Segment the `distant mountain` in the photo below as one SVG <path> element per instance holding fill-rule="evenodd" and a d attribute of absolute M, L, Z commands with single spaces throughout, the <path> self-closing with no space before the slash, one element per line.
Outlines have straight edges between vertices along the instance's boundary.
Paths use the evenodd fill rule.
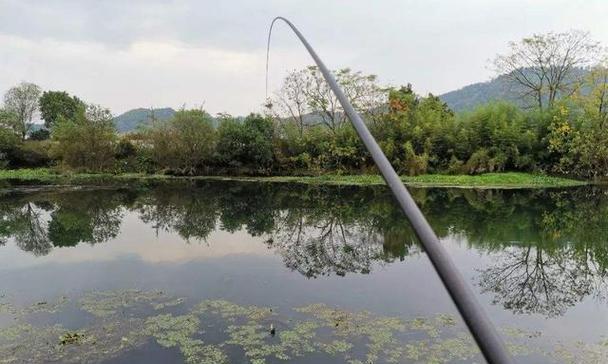
<path fill-rule="evenodd" d="M 510 83 L 505 76 L 500 76 L 486 82 L 473 83 L 460 89 L 448 92 L 438 96 L 441 100 L 448 104 L 451 109 L 456 112 L 471 110 L 480 105 L 492 101 L 500 100 L 512 102 L 520 106 L 526 106 L 535 105 L 535 100 L 524 101 L 518 95 L 522 93 L 516 91 L 516 86 Z M 572 75 L 577 78 L 584 77 L 589 71 L 581 68 L 575 68 Z"/>
<path fill-rule="evenodd" d="M 161 121 L 170 119 L 177 112 L 171 108 L 162 108 L 156 109 L 138 108 L 126 112 L 114 118 L 114 123 L 116 128 L 119 133 L 125 133 L 134 131 L 139 127 L 149 125 L 151 122 L 153 114 L 155 119 Z"/>
<path fill-rule="evenodd" d="M 505 78 L 501 76 L 486 82 L 473 83 L 460 89 L 448 92 L 438 97 L 447 104 L 453 111 L 457 112 L 470 110 L 482 104 L 497 100 L 503 100 L 517 103 L 521 102 L 510 89 L 510 84 Z"/>
<path fill-rule="evenodd" d="M 507 101 L 512 102 L 520 106 L 526 106 L 524 101 L 516 95 L 519 94 L 504 76 L 500 76 L 489 81 L 470 84 L 462 88 L 439 95 L 439 98 L 446 103 L 453 111 L 458 112 L 471 110 L 480 105 L 493 101 Z M 149 125 L 151 121 L 152 110 L 145 108 L 137 108 L 124 113 L 114 118 L 114 122 L 119 133 L 125 133 L 133 131 L 139 127 Z M 153 109 L 154 117 L 158 120 L 168 120 L 177 112 L 171 108 L 159 108 Z M 304 116 L 304 122 L 309 125 L 316 124 L 322 121 L 322 117 L 319 114 L 311 113 Z M 575 72 L 576 77 L 582 76 L 589 71 L 583 69 L 576 69 Z M 217 126 L 219 122 L 217 118 L 212 118 L 213 125 Z M 236 120 L 243 120 L 243 117 L 237 117 Z"/>

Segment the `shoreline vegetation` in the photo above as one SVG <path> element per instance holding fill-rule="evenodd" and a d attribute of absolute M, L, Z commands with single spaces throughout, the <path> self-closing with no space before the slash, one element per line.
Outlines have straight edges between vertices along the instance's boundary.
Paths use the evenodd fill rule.
<path fill-rule="evenodd" d="M 130 182 L 196 180 L 221 181 L 265 182 L 274 183 L 293 183 L 315 185 L 355 185 L 359 186 L 382 185 L 386 184 L 380 175 L 342 175 L 328 174 L 316 176 L 266 176 L 262 177 L 240 176 L 196 176 L 188 177 L 154 174 L 129 173 L 117 174 L 101 173 L 97 174 L 83 173 L 61 173 L 50 169 L 40 168 L 32 169 L 0 170 L 0 182 L 6 182 L 16 185 L 112 185 L 117 183 Z M 491 188 L 503 189 L 512 188 L 540 188 L 573 187 L 591 184 L 592 182 L 538 174 L 518 172 L 505 172 L 501 173 L 489 173 L 477 175 L 452 175 L 430 174 L 415 176 L 400 176 L 406 186 L 417 187 L 474 188 L 478 189 Z"/>
<path fill-rule="evenodd" d="M 4 96 L 4 104 L 0 110 L 0 169 L 25 171 L 6 173 L 18 182 L 39 180 L 43 183 L 102 184 L 134 183 L 180 177 L 206 179 L 353 185 L 383 184 L 371 157 L 317 67 L 308 67 L 288 73 L 280 87 L 254 113 L 241 117 L 219 112 L 215 117 L 202 108 L 183 108 L 164 119 L 151 108 L 149 114 L 140 116 L 140 123 L 121 134 L 110 110 L 63 91 L 43 90 L 33 83 L 23 82 L 9 89 Z M 514 84 L 507 98 L 495 99 L 456 111 L 434 94 L 419 95 L 410 84 L 394 87 L 381 84 L 376 76 L 345 68 L 335 70 L 334 75 L 389 161 L 406 184 L 411 186 L 496 188 L 557 187 L 579 185 L 608 180 L 608 54 L 603 54 L 587 32 L 537 34 L 510 44 L 510 51 L 495 58 L 499 78 Z M 45 123 L 33 129 L 32 118 L 39 113 Z M 52 171 L 59 171 L 67 175 L 53 175 Z M 529 78 L 539 82 L 530 85 Z M 549 57 L 536 57 L 538 52 Z"/>

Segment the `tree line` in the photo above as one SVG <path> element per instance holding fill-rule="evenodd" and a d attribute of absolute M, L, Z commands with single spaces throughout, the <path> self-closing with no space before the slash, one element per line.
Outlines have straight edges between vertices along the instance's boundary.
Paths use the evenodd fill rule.
<path fill-rule="evenodd" d="M 6 92 L 0 115 L 0 165 L 9 168 L 28 166 L 55 166 L 62 169 L 91 172 L 138 172 L 182 175 L 225 174 L 271 175 L 278 174 L 366 173 L 375 171 L 373 162 L 356 135 L 338 101 L 330 91 L 316 66 L 289 72 L 279 90 L 265 103 L 263 111 L 240 119 L 224 113 L 214 118 L 202 109 L 181 109 L 168 121 L 158 121 L 151 112 L 148 126 L 126 135 L 117 135 L 110 111 L 97 105 L 90 105 L 64 91 L 44 91 L 32 83 L 22 83 Z M 413 175 L 428 173 L 474 174 L 509 170 L 550 173 L 585 178 L 608 177 L 608 60 L 599 44 L 591 40 L 587 32 L 537 34 L 509 44 L 509 51 L 493 60 L 497 74 L 505 76 L 513 93 L 522 100 L 518 104 L 496 101 L 456 114 L 435 95 L 419 96 L 411 86 L 387 87 L 380 85 L 376 77 L 349 69 L 335 70 L 336 78 L 355 107 L 362 115 L 387 156 L 399 173 Z M 33 131 L 32 117 L 38 110 L 46 127 Z"/>

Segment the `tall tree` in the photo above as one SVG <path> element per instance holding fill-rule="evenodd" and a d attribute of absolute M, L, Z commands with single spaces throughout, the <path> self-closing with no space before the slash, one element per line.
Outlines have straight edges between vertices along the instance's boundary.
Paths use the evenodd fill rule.
<path fill-rule="evenodd" d="M 73 119 L 77 114 L 85 111 L 85 105 L 77 96 L 70 96 L 66 91 L 45 91 L 40 98 L 39 104 L 41 115 L 45 123 L 46 128 L 50 129 L 57 121 L 61 117 L 68 119 Z"/>
<path fill-rule="evenodd" d="M 494 61 L 494 65 L 498 74 L 503 75 L 515 86 L 517 92 L 525 99 L 532 99 L 539 109 L 550 107 L 561 96 L 571 95 L 580 83 L 582 75 L 579 69 L 594 64 L 599 53 L 599 44 L 591 40 L 589 33 L 580 31 L 571 31 L 562 33 L 535 34 L 518 42 L 509 42 L 509 53 L 497 56 Z"/>
<path fill-rule="evenodd" d="M 306 113 L 312 113 L 319 119 L 321 124 L 326 126 L 333 132 L 348 120 L 338 100 L 329 87 L 317 67 L 311 66 L 303 70 L 292 72 L 285 80 L 282 88 L 275 98 L 275 103 L 280 106 L 278 111 L 300 124 L 302 130 L 305 122 L 304 117 Z M 361 113 L 365 119 L 369 121 L 379 114 L 382 105 L 386 102 L 386 91 L 379 86 L 375 75 L 368 75 L 347 68 L 334 71 L 336 79 L 355 109 Z"/>
<path fill-rule="evenodd" d="M 281 88 L 274 98 L 274 103 L 277 106 L 274 110 L 279 118 L 284 117 L 296 125 L 301 137 L 303 135 L 305 126 L 305 115 L 311 112 L 305 92 L 306 84 L 306 74 L 307 70 L 297 70 L 290 73 L 284 80 Z M 272 101 L 268 106 L 273 107 Z"/>
<path fill-rule="evenodd" d="M 4 102 L 6 110 L 15 114 L 16 118 L 15 123 L 13 127 L 14 131 L 20 135 L 24 140 L 31 127 L 32 118 L 38 107 L 38 102 L 40 97 L 41 91 L 40 87 L 32 83 L 23 82 L 9 89 L 4 96 Z"/>
<path fill-rule="evenodd" d="M 257 114 L 249 114 L 242 122 L 236 119 L 224 118 L 218 128 L 217 157 L 220 164 L 230 168 L 241 168 L 248 169 L 257 173 L 266 174 L 270 173 L 273 163 L 275 159 L 273 147 L 274 125 L 271 119 Z"/>
<path fill-rule="evenodd" d="M 109 110 L 96 105 L 88 105 L 86 113 L 79 115 L 73 120 L 60 118 L 52 131 L 52 139 L 56 142 L 53 146 L 51 151 L 54 156 L 62 161 L 65 166 L 74 169 L 96 172 L 106 171 L 114 166 L 114 155 L 117 138 L 112 116 Z"/>
<path fill-rule="evenodd" d="M 206 111 L 196 109 L 188 110 L 183 109 L 175 113 L 172 119 L 161 123 L 154 122 L 153 127 L 144 132 L 148 143 L 151 147 L 152 158 L 157 165 L 163 169 L 170 170 L 174 173 L 192 175 L 209 165 L 216 141 L 216 132 L 212 124 L 212 118 Z"/>

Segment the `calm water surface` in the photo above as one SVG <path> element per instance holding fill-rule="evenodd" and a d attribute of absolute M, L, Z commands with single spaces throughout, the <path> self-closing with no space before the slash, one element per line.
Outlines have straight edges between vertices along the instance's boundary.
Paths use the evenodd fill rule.
<path fill-rule="evenodd" d="M 131 189 L 65 189 L 54 188 L 4 189 L 0 198 L 0 362 L 215 363 L 337 363 L 484 362 L 407 223 L 383 187 L 317 187 L 288 184 L 185 182 Z M 595 187 L 569 189 L 523 190 L 416 189 L 412 193 L 520 363 L 608 363 L 608 191 Z"/>

